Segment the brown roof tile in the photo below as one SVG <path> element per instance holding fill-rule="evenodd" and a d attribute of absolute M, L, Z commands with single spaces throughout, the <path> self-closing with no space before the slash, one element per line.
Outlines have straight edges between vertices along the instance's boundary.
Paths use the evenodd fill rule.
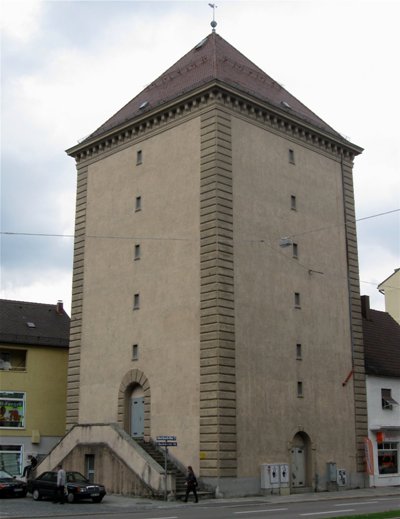
<path fill-rule="evenodd" d="M 261 100 L 281 109 L 300 119 L 337 137 L 342 137 L 321 119 L 247 58 L 216 33 L 212 33 L 173 65 L 95 131 L 87 140 L 91 139 L 128 122 L 148 111 L 158 107 L 202 86 L 212 82 L 218 82 L 222 85 L 227 85 Z"/>
<path fill-rule="evenodd" d="M 400 325 L 386 312 L 374 310 L 367 307 L 366 311 L 363 316 L 363 332 L 365 355 L 365 365 L 366 373 L 372 375 L 392 377 L 400 377 Z"/>
<path fill-rule="evenodd" d="M 65 347 L 69 346 L 69 339 L 70 319 L 64 310 L 57 314 L 57 305 L 17 301 L 11 300 L 0 299 L 0 343 L 26 344 Z M 33 326 L 28 324 L 32 322 Z"/>

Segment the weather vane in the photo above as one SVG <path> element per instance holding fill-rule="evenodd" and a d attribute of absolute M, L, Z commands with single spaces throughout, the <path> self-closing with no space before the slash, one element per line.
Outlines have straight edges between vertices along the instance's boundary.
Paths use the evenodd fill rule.
<path fill-rule="evenodd" d="M 207 4 L 213 9 L 213 21 L 211 22 L 212 32 L 216 32 L 215 29 L 217 25 L 217 22 L 215 20 L 215 10 L 217 7 L 217 5 L 212 3 Z"/>

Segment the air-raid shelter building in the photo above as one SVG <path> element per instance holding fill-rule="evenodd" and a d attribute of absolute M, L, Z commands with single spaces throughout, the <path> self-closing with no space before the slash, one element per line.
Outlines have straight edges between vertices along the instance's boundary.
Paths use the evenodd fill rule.
<path fill-rule="evenodd" d="M 49 460 L 73 461 L 75 467 L 86 460 L 112 491 L 162 490 L 163 480 L 143 446 L 162 435 L 176 435 L 178 445 L 169 450 L 178 464 L 191 465 L 203 482 L 223 495 L 252 494 L 272 487 L 270 467 L 283 466 L 282 485 L 294 492 L 305 488 L 324 489 L 337 482 L 335 469 L 341 470 L 341 485 L 364 486 L 363 438 L 367 436 L 364 367 L 352 174 L 353 160 L 363 149 L 349 142 L 214 31 L 82 142 L 66 151 L 76 162 L 78 176 L 67 412 L 68 432 Z M 168 480 L 168 491 L 174 491 L 173 475 Z"/>

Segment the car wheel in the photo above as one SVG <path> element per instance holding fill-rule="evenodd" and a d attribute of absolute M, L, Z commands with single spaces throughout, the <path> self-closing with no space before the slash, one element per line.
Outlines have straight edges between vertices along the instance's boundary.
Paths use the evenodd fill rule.
<path fill-rule="evenodd" d="M 69 492 L 67 496 L 67 502 L 69 503 L 73 503 L 75 501 L 75 497 L 73 493 L 71 492 Z"/>
<path fill-rule="evenodd" d="M 93 503 L 100 503 L 102 501 L 103 497 L 96 497 L 92 498 Z"/>
<path fill-rule="evenodd" d="M 34 489 L 32 493 L 33 498 L 36 502 L 37 501 L 41 500 L 41 495 L 38 489 Z"/>

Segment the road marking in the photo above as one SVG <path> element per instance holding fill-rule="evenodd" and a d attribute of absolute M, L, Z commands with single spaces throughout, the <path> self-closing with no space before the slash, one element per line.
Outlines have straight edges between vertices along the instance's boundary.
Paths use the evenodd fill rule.
<path fill-rule="evenodd" d="M 343 513 L 348 512 L 352 512 L 356 510 L 354 509 L 346 509 L 344 510 L 325 511 L 321 512 L 307 513 L 300 514 L 300 516 L 313 516 L 326 514 Z"/>
<path fill-rule="evenodd" d="M 233 512 L 236 514 L 247 514 L 258 513 L 271 512 L 282 511 L 286 511 L 289 509 L 287 508 L 278 508 L 276 509 L 267 509 L 263 510 L 247 511 Z"/>
<path fill-rule="evenodd" d="M 378 500 L 374 500 L 376 501 L 358 502 L 351 503 L 339 504 L 338 504 L 333 505 L 339 507 L 342 506 L 355 506 L 362 505 L 373 504 L 378 503 Z"/>

